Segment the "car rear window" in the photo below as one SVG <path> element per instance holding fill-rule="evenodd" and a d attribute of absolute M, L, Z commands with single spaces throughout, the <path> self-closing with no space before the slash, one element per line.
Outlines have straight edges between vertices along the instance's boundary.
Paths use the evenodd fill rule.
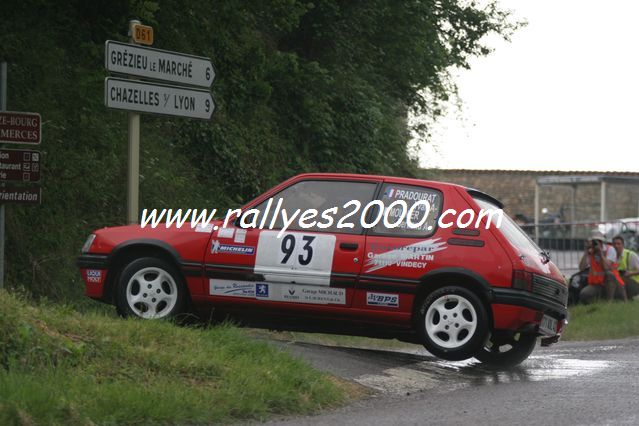
<path fill-rule="evenodd" d="M 542 251 L 532 239 L 504 212 L 502 221 L 499 229 L 513 247 L 519 250 L 526 251 L 531 251 L 537 253 Z M 498 209 L 500 208 L 484 199 L 476 197 L 473 197 L 474 201 L 478 204 L 481 209 L 490 210 Z"/>

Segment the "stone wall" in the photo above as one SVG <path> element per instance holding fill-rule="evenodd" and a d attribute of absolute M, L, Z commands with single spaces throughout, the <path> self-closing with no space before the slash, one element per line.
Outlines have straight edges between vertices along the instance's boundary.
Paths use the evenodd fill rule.
<path fill-rule="evenodd" d="M 535 182 L 537 178 L 549 176 L 602 176 L 608 179 L 615 177 L 637 179 L 637 183 L 607 183 L 606 220 L 630 217 L 639 217 L 639 173 L 581 172 L 553 172 L 494 170 L 436 169 L 423 171 L 423 178 L 455 183 L 480 190 L 493 196 L 504 203 L 506 211 L 512 216 L 522 214 L 531 219 L 534 218 L 534 200 Z M 563 221 L 600 221 L 600 184 L 576 184 L 575 189 L 575 215 L 571 218 L 571 201 L 573 185 L 545 185 L 540 187 L 540 208 L 546 208 L 550 214 L 563 213 Z"/>

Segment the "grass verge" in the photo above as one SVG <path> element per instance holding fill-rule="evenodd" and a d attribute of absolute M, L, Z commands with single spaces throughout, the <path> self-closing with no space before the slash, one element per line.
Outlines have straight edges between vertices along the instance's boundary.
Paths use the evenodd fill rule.
<path fill-rule="evenodd" d="M 579 305 L 569 308 L 570 317 L 569 322 L 563 335 L 561 340 L 601 340 L 626 338 L 639 336 L 639 302 L 634 301 L 627 303 L 611 302 L 602 302 L 590 305 Z"/>
<path fill-rule="evenodd" d="M 293 414 L 308 413 L 343 403 L 349 392 L 348 386 L 312 369 L 302 361 L 280 351 L 265 342 L 251 339 L 235 327 L 225 325 L 202 329 L 179 327 L 165 321 L 150 322 L 112 318 L 102 313 L 80 313 L 68 307 L 32 306 L 15 296 L 0 290 L 0 424 L 29 424 L 106 423 L 122 424 L 145 423 L 203 423 L 266 418 L 275 414 Z"/>

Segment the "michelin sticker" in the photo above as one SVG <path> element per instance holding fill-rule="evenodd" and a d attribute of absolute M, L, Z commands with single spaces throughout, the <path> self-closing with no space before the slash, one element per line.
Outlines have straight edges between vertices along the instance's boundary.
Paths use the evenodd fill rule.
<path fill-rule="evenodd" d="M 249 246 L 231 244 L 227 244 L 221 243 L 217 240 L 212 240 L 211 249 L 212 254 L 224 253 L 228 254 L 232 254 L 253 255 L 255 251 L 255 247 Z"/>
<path fill-rule="evenodd" d="M 377 293 L 367 292 L 367 305 L 372 306 L 397 307 L 399 307 L 399 295 L 395 294 Z"/>
<path fill-rule="evenodd" d="M 438 241 L 442 238 L 435 238 L 417 242 L 410 245 L 398 247 L 375 244 L 371 245 L 372 251 L 367 254 L 367 259 L 365 265 L 365 273 L 373 272 L 388 266 L 394 266 L 412 268 L 419 268 L 423 269 L 429 261 L 434 261 L 433 253 L 447 249 L 444 241 Z M 373 251 L 389 249 L 390 250 L 375 254 Z"/>

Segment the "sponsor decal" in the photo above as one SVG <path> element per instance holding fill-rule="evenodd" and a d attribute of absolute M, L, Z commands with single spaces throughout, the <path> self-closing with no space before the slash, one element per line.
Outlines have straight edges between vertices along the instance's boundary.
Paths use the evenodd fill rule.
<path fill-rule="evenodd" d="M 367 255 L 367 260 L 365 264 L 365 273 L 373 272 L 388 266 L 395 266 L 411 268 L 422 268 L 426 267 L 428 261 L 434 260 L 433 253 L 446 249 L 445 242 L 441 241 L 441 238 L 434 238 L 421 241 L 410 245 L 397 247 L 379 244 L 371 244 L 371 251 Z M 376 254 L 376 250 L 388 250 Z"/>
<path fill-rule="evenodd" d="M 238 229 L 236 233 L 235 232 L 235 237 L 234 242 L 237 243 L 243 244 L 245 242 L 247 231 L 246 229 Z"/>
<path fill-rule="evenodd" d="M 224 228 L 220 228 L 217 235 L 218 238 L 233 238 L 235 229 L 233 228 L 226 228 L 222 227 Z"/>
<path fill-rule="evenodd" d="M 346 293 L 345 289 L 339 288 L 321 287 L 317 286 L 285 285 L 281 285 L 280 288 L 279 300 L 284 301 L 297 303 L 320 304 L 336 304 L 345 305 L 346 301 L 345 297 Z"/>
<path fill-rule="evenodd" d="M 367 305 L 372 306 L 397 307 L 399 306 L 399 295 L 395 294 L 377 293 L 367 292 Z"/>
<path fill-rule="evenodd" d="M 268 298 L 269 296 L 269 284 L 262 283 L 258 283 L 257 285 L 256 283 L 256 288 L 255 293 L 256 297 L 260 298 Z"/>
<path fill-rule="evenodd" d="M 270 301 L 313 304 L 331 304 L 346 305 L 346 290 L 342 288 L 332 288 L 319 286 L 305 285 L 296 285 L 286 284 L 243 281 L 224 280 L 220 279 L 210 279 L 210 294 L 215 296 L 238 297 L 244 297 Z"/>
<path fill-rule="evenodd" d="M 213 225 L 209 224 L 205 226 L 201 225 L 203 224 L 199 224 L 194 228 L 195 232 L 205 233 L 209 233 L 213 231 Z"/>
<path fill-rule="evenodd" d="M 397 189 L 389 188 L 384 195 L 389 198 L 412 201 L 428 201 L 431 205 L 435 205 L 437 198 L 437 194 L 430 192 L 409 190 Z"/>
<path fill-rule="evenodd" d="M 102 279 L 102 270 L 92 270 L 90 269 L 86 271 L 87 282 L 98 283 L 100 283 Z"/>
<path fill-rule="evenodd" d="M 224 253 L 228 254 L 232 254 L 253 255 L 255 251 L 255 247 L 251 246 L 238 245 L 232 244 L 227 244 L 221 243 L 217 240 L 212 240 L 211 251 L 212 254 Z"/>
<path fill-rule="evenodd" d="M 210 294 L 216 296 L 246 297 L 250 298 L 254 298 L 256 294 L 255 289 L 255 282 L 247 282 L 227 280 L 217 279 L 209 279 L 210 290 Z"/>

